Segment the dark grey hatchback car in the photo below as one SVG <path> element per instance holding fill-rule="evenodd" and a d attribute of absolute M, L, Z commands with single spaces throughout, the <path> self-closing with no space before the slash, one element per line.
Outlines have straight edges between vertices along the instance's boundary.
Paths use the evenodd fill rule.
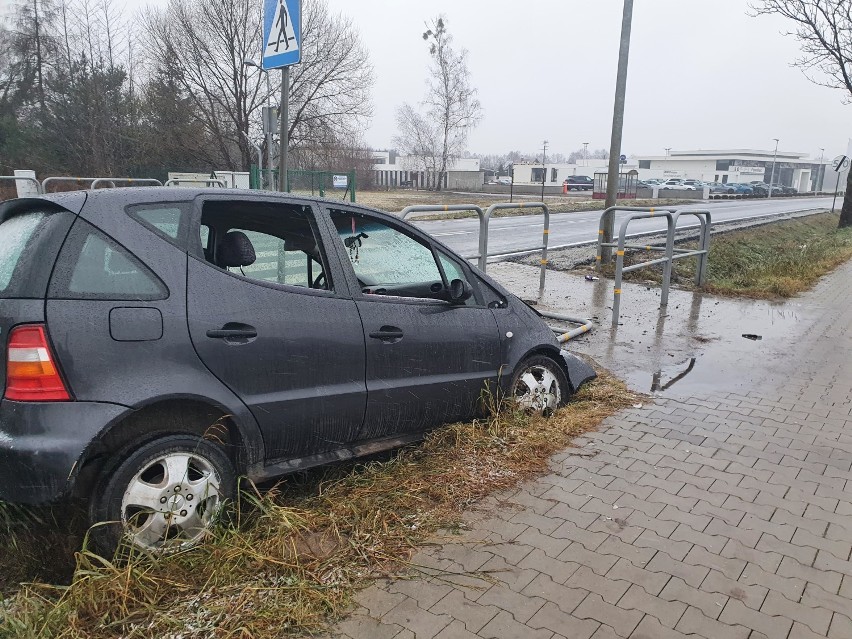
<path fill-rule="evenodd" d="M 132 545 L 149 550 L 184 548 L 203 540 L 224 502 L 235 498 L 238 475 L 257 481 L 318 465 L 376 452 L 416 440 L 432 426 L 473 416 L 486 383 L 531 410 L 552 411 L 595 373 L 584 363 L 561 350 L 552 332 L 533 310 L 432 237 L 388 214 L 335 202 L 245 191 L 141 188 L 79 192 L 0 203 L 0 346 L 7 363 L 0 371 L 0 500 L 31 505 L 80 496 L 88 500 L 91 523 L 104 522 L 105 545 L 115 545 L 123 534 Z"/>

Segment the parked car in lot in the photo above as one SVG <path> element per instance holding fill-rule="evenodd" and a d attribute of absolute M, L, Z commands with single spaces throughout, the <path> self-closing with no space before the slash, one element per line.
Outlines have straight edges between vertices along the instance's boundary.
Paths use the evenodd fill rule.
<path fill-rule="evenodd" d="M 591 177 L 583 175 L 577 175 L 575 176 L 570 176 L 564 180 L 563 184 L 567 189 L 568 191 L 575 190 L 593 190 L 594 182 Z"/>
<path fill-rule="evenodd" d="M 733 188 L 735 193 L 743 195 L 750 195 L 753 193 L 753 189 L 750 185 L 739 183 L 729 183 L 729 186 Z"/>
<path fill-rule="evenodd" d="M 773 195 L 782 196 L 790 195 L 794 195 L 798 194 L 798 190 L 793 187 L 787 186 L 781 184 L 773 183 L 772 186 L 772 191 Z"/>
<path fill-rule="evenodd" d="M 205 538 L 224 504 L 235 498 L 238 474 L 259 481 L 329 462 L 370 454 L 414 441 L 439 424 L 474 416 L 486 385 L 526 410 L 550 413 L 595 374 L 586 364 L 561 350 L 553 334 L 537 313 L 437 240 L 392 215 L 343 203 L 224 189 L 133 188 L 100 190 L 13 200 L 0 204 L 0 352 L 5 362 L 0 383 L 0 500 L 31 505 L 79 496 L 88 500 L 91 522 L 114 522 L 92 530 L 101 548 L 111 548 L 123 538 L 137 548 L 152 551 L 187 549 Z"/>
<path fill-rule="evenodd" d="M 695 186 L 690 184 L 686 184 L 684 180 L 678 179 L 670 179 L 665 182 L 659 186 L 660 190 L 696 190 Z"/>
<path fill-rule="evenodd" d="M 724 183 L 712 183 L 710 186 L 710 194 L 734 194 L 736 191 L 732 184 Z"/>
<path fill-rule="evenodd" d="M 704 184 L 701 180 L 687 179 L 681 183 L 685 186 L 692 186 L 695 190 L 704 189 Z"/>
<path fill-rule="evenodd" d="M 510 177 L 506 176 L 502 176 L 497 178 L 497 183 L 502 185 L 506 185 L 507 186 L 512 185 L 513 181 L 514 180 Z"/>

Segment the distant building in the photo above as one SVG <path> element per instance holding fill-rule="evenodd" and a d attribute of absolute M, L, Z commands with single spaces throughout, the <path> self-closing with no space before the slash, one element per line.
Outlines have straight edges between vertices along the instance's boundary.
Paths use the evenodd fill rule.
<path fill-rule="evenodd" d="M 674 178 L 695 179 L 707 182 L 732 183 L 747 183 L 755 181 L 770 182 L 796 188 L 800 192 L 822 190 L 827 179 L 826 170 L 830 171 L 830 157 L 819 160 L 809 159 L 805 153 L 778 151 L 776 157 L 774 150 L 735 149 L 672 151 L 666 156 L 638 156 L 639 179 L 669 179 Z M 773 157 L 775 161 L 774 176 L 772 175 Z"/>
<path fill-rule="evenodd" d="M 582 175 L 593 178 L 595 172 L 608 167 L 608 160 L 602 159 L 590 159 L 588 160 L 581 160 L 577 163 L 555 163 L 547 162 L 543 165 L 539 162 L 517 162 L 512 165 L 514 170 L 513 179 L 515 185 L 530 185 L 541 184 L 543 179 L 546 186 L 561 186 L 568 177 Z M 633 164 L 622 165 L 624 171 L 637 168 L 634 161 L 629 161 Z"/>
<path fill-rule="evenodd" d="M 434 188 L 437 178 L 436 172 L 426 170 L 424 159 L 414 156 L 401 155 L 393 151 L 374 151 L 372 154 L 374 162 L 372 166 L 376 186 L 394 187 L 409 186 L 416 188 Z M 476 158 L 459 158 L 451 161 L 444 179 L 443 189 L 456 190 L 479 190 L 483 187 L 485 173 L 480 167 L 480 160 Z"/>

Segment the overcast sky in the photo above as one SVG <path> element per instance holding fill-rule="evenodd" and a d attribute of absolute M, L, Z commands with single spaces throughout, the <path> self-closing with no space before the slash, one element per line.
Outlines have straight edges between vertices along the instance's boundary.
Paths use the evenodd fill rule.
<path fill-rule="evenodd" d="M 333 9 L 352 17 L 370 51 L 376 74 L 374 119 L 365 133 L 367 143 L 379 149 L 392 146 L 395 108 L 405 101 L 417 103 L 424 97 L 428 52 L 421 38 L 424 21 L 443 12 L 456 45 L 468 49 L 472 79 L 484 108 L 484 118 L 470 136 L 469 151 L 483 153 L 519 151 L 535 153 L 546 138 L 552 151 L 566 154 L 589 141 L 591 149 L 609 147 L 622 0 L 540 0 L 532 3 L 513 0 L 327 0 Z M 814 85 L 790 65 L 799 52 L 795 39 L 782 33 L 788 25 L 781 18 L 749 17 L 747 0 L 635 0 L 623 148 L 627 154 L 664 154 L 664 149 L 774 148 L 773 138 L 780 138 L 780 149 L 819 155 L 822 146 L 828 158 L 843 152 L 852 133 L 852 106 L 842 105 L 843 92 Z M 166 0 L 123 0 L 131 10 L 148 4 L 162 7 Z"/>

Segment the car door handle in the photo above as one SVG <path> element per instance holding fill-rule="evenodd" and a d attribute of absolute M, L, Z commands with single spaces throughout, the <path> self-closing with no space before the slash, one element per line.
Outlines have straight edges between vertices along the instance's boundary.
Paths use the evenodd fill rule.
<path fill-rule="evenodd" d="M 369 334 L 369 337 L 385 341 L 390 341 L 392 340 L 397 341 L 403 338 L 404 334 L 402 330 L 396 327 L 388 326 L 382 326 L 380 330 Z"/>
<path fill-rule="evenodd" d="M 231 339 L 239 338 L 250 339 L 256 338 L 258 334 L 256 329 L 252 328 L 236 329 L 230 329 L 222 328 L 224 329 L 210 330 L 205 334 L 210 338 Z"/>

